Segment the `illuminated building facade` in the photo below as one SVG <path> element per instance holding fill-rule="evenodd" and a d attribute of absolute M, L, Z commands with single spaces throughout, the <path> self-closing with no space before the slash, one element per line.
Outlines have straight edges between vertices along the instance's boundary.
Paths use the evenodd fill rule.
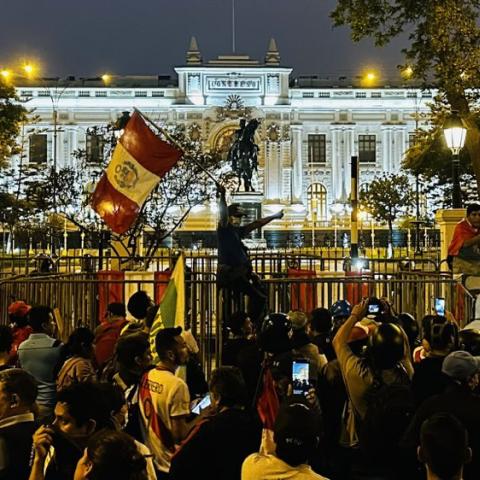
<path fill-rule="evenodd" d="M 257 118 L 262 122 L 256 133 L 256 143 L 260 146 L 258 174 L 254 177 L 255 194 L 238 195 L 237 201 L 261 205 L 264 214 L 282 206 L 286 212 L 284 228 L 292 227 L 308 229 L 313 219 L 318 227 L 325 227 L 347 202 L 350 188 L 350 159 L 353 154 L 359 156 L 360 184 L 367 184 L 375 176 L 384 172 L 397 172 L 414 134 L 419 113 L 427 110 L 426 105 L 434 93 L 409 86 L 408 82 L 366 86 L 358 79 L 352 82 L 346 78 L 294 77 L 291 68 L 281 66 L 279 53 L 272 39 L 263 63 L 244 56 L 221 56 L 211 61 L 204 61 L 193 38 L 184 65 L 175 68 L 177 78 L 136 76 L 124 77 L 110 76 L 107 84 L 101 79 L 69 79 L 60 87 L 45 79 L 36 86 L 31 83 L 16 87 L 19 95 L 40 118 L 39 123 L 31 126 L 36 132 L 30 136 L 26 161 L 36 165 L 49 164 L 54 157 L 58 167 L 75 164 L 74 150 L 84 149 L 93 156 L 101 150 L 95 138 L 87 132 L 87 128 L 114 121 L 122 112 L 136 107 L 160 124 L 182 124 L 191 139 L 200 139 L 206 149 L 220 149 L 226 153 L 231 143 L 231 135 L 238 127 L 240 118 Z M 215 226 L 214 215 L 194 214 L 184 228 L 211 230 Z M 282 228 L 274 223 L 269 228 Z"/>

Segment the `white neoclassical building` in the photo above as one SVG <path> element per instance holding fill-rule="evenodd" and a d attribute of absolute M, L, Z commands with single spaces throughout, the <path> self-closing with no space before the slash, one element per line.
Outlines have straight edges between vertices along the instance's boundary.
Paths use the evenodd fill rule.
<path fill-rule="evenodd" d="M 148 76 L 110 77 L 107 83 L 100 78 L 69 78 L 61 82 L 46 79 L 17 87 L 19 96 L 28 100 L 28 107 L 33 108 L 41 120 L 31 128 L 36 130 L 30 135 L 27 161 L 36 164 L 56 162 L 57 167 L 75 164 L 74 150 L 81 148 L 91 155 L 98 153 L 98 144 L 86 129 L 115 120 L 122 112 L 136 107 L 157 122 L 171 124 L 183 124 L 191 138 L 200 139 L 206 149 L 220 148 L 227 151 L 240 118 L 257 118 L 262 122 L 256 133 L 256 141 L 260 148 L 258 175 L 254 179 L 255 195 L 244 195 L 239 201 L 256 201 L 265 211 L 282 205 L 286 210 L 288 219 L 299 227 L 307 228 L 313 214 L 320 226 L 330 219 L 337 206 L 345 203 L 350 191 L 350 160 L 352 155 L 358 155 L 360 167 L 360 184 L 368 183 L 376 174 L 399 171 L 404 153 L 412 140 L 419 114 L 427 110 L 427 103 L 434 94 L 403 83 L 364 87 L 358 78 L 354 82 L 344 77 L 295 76 L 291 68 L 281 66 L 280 57 L 275 42 L 271 41 L 264 61 L 260 62 L 245 56 L 221 56 L 214 60 L 203 61 L 195 39 L 192 39 L 185 64 L 175 68 L 177 78 Z"/>

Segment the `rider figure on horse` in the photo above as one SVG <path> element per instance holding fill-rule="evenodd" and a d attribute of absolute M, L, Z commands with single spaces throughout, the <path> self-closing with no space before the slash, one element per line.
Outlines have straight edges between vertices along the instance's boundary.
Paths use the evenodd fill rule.
<path fill-rule="evenodd" d="M 243 178 L 245 192 L 254 191 L 251 183 L 253 170 L 257 170 L 258 160 L 257 161 L 259 147 L 254 142 L 254 138 L 255 132 L 259 125 L 258 120 L 254 119 L 250 120 L 247 125 L 245 119 L 240 119 L 240 127 L 235 133 L 235 141 L 230 149 L 228 157 L 232 164 L 232 169 L 237 173 L 239 181 L 238 191 L 240 188 L 241 182 Z"/>

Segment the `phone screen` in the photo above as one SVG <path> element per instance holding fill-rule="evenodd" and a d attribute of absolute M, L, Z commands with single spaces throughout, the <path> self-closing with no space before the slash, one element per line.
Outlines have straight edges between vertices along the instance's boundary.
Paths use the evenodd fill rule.
<path fill-rule="evenodd" d="M 202 412 L 201 411 L 210 406 L 211 402 L 210 395 L 208 394 L 202 398 L 192 410 L 192 412 L 198 415 Z"/>
<path fill-rule="evenodd" d="M 435 310 L 438 316 L 439 315 L 444 316 L 445 314 L 445 299 L 440 297 L 436 297 L 435 300 Z"/>
<path fill-rule="evenodd" d="M 309 363 L 306 361 L 293 361 L 292 366 L 292 377 L 293 393 L 297 395 L 305 394 L 309 390 L 310 386 L 309 381 Z"/>
<path fill-rule="evenodd" d="M 368 306 L 368 313 L 372 314 L 381 312 L 380 311 L 380 305 L 376 304 L 373 304 Z"/>

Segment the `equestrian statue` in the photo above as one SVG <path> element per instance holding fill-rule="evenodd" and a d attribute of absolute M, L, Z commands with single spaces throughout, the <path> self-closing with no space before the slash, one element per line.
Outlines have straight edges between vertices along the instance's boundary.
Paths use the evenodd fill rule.
<path fill-rule="evenodd" d="M 258 171 L 258 155 L 259 147 L 255 144 L 254 139 L 255 132 L 259 125 L 259 121 L 255 119 L 250 120 L 247 125 L 245 119 L 240 119 L 240 128 L 234 133 L 234 141 L 228 153 L 228 160 L 231 162 L 233 171 L 237 174 L 239 182 L 237 191 L 239 191 L 243 179 L 244 192 L 254 192 L 252 185 L 252 180 L 253 170 Z"/>

